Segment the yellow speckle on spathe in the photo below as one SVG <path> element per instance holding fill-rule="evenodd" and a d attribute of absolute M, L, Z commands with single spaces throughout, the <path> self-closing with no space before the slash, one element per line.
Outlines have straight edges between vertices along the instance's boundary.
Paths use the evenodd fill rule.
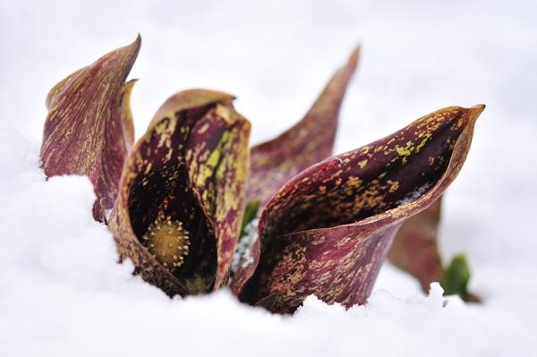
<path fill-rule="evenodd" d="M 197 155 L 199 160 L 202 165 L 200 165 L 200 171 L 198 177 L 197 175 L 196 184 L 202 188 L 206 183 L 209 178 L 215 176 L 215 171 L 218 167 L 220 163 L 223 149 L 225 150 L 224 146 L 229 144 L 230 136 L 230 132 L 227 131 L 223 133 L 221 138 L 217 146 L 211 151 L 206 151 Z M 204 162 L 202 161 L 207 160 Z"/>
<path fill-rule="evenodd" d="M 424 133 L 425 138 L 417 145 L 416 149 L 416 153 L 420 151 L 426 144 L 432 136 L 432 134 L 428 132 L 425 135 Z"/>
<path fill-rule="evenodd" d="M 205 124 L 201 126 L 198 130 L 198 133 L 202 134 L 206 132 L 209 128 L 210 127 L 209 123 L 205 123 Z"/>
<path fill-rule="evenodd" d="M 367 159 L 360 161 L 358 164 L 361 169 L 363 169 L 367 164 L 368 160 Z"/>
<path fill-rule="evenodd" d="M 398 155 L 403 156 L 410 156 L 411 154 L 411 150 L 409 148 L 405 147 L 404 147 L 397 146 L 395 149 L 398 154 Z"/>
<path fill-rule="evenodd" d="M 405 165 L 408 161 L 408 157 L 412 155 L 412 154 L 415 150 L 415 147 L 411 141 L 408 141 L 405 146 L 406 147 L 396 146 L 395 149 L 396 151 L 399 156 L 402 157 L 402 164 Z"/>
<path fill-rule="evenodd" d="M 389 192 L 392 193 L 399 189 L 400 185 L 399 181 L 396 181 L 388 180 L 387 183 L 389 186 Z"/>
<path fill-rule="evenodd" d="M 381 145 L 381 146 L 376 147 L 374 151 L 376 153 L 377 153 L 386 149 L 386 147 Z"/>
<path fill-rule="evenodd" d="M 214 168 L 218 164 L 220 157 L 221 152 L 219 151 L 221 150 L 217 149 L 216 150 L 212 152 L 208 160 L 207 161 L 207 165 L 210 166 Z M 226 140 L 223 136 L 222 140 Z"/>
<path fill-rule="evenodd" d="M 148 160 L 144 160 L 145 168 L 144 174 L 147 175 L 151 172 L 152 167 L 152 163 L 147 161 Z"/>
<path fill-rule="evenodd" d="M 350 176 L 347 180 L 346 185 L 349 186 L 353 187 L 357 187 L 361 185 L 363 181 L 357 177 L 353 176 Z"/>

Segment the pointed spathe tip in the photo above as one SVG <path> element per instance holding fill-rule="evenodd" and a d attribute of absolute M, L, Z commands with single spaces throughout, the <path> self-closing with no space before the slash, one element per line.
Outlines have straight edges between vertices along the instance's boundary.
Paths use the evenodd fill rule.
<path fill-rule="evenodd" d="M 474 110 L 478 115 L 482 113 L 486 107 L 486 105 L 484 104 L 477 104 L 479 105 L 472 106 L 470 109 Z"/>
<path fill-rule="evenodd" d="M 361 44 L 358 44 L 351 53 L 351 54 L 346 65 L 354 69 L 356 68 L 358 63 L 361 51 Z"/>
<path fill-rule="evenodd" d="M 131 48 L 136 55 L 136 57 L 141 47 L 142 38 L 141 37 L 140 33 L 138 33 L 136 38 L 134 42 L 130 45 L 127 47 Z"/>
<path fill-rule="evenodd" d="M 479 117 L 486 107 L 486 105 L 484 104 L 478 104 L 480 105 L 475 105 L 469 108 L 469 116 L 471 121 L 475 123 Z"/>

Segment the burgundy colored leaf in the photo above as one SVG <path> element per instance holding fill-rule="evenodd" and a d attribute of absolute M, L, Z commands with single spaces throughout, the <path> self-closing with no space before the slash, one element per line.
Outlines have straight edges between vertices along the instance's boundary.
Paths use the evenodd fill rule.
<path fill-rule="evenodd" d="M 352 53 L 347 63 L 335 73 L 307 114 L 302 120 L 273 140 L 263 143 L 252 148 L 249 178 L 246 197 L 247 202 L 254 201 L 259 201 L 264 205 L 276 191 L 295 175 L 304 169 L 332 155 L 333 146 L 336 133 L 340 108 L 348 85 L 356 68 L 359 55 L 359 47 Z"/>
<path fill-rule="evenodd" d="M 393 264 L 414 276 L 419 282 L 424 292 L 429 292 L 431 282 L 440 282 L 443 280 L 444 270 L 441 258 L 438 249 L 437 240 L 438 226 L 441 215 L 441 197 L 435 203 L 420 213 L 406 220 L 399 230 L 389 251 L 388 258 Z"/>
<path fill-rule="evenodd" d="M 314 294 L 327 303 L 338 302 L 347 307 L 365 302 L 372 288 L 374 281 L 398 228 L 404 220 L 426 209 L 438 199 L 460 171 L 469 149 L 475 121 L 485 107 L 481 105 L 472 108 L 450 107 L 428 114 L 390 136 L 350 152 L 333 157 L 305 170 L 288 182 L 266 205 L 259 221 L 260 257 L 253 264 L 255 272 L 246 286 L 235 285 L 234 289 L 243 301 L 253 304 L 270 300 L 271 311 L 286 313 L 293 312 L 309 294 Z"/>
<path fill-rule="evenodd" d="M 159 287 L 170 296 L 205 293 L 221 287 L 227 283 L 232 254 L 239 234 L 244 203 L 243 199 L 248 157 L 249 122 L 234 110 L 232 103 L 233 97 L 224 93 L 202 90 L 192 90 L 179 93 L 167 100 L 157 112 L 146 133 L 135 145 L 128 158 L 121 177 L 118 199 L 113 211 L 109 226 L 114 235 L 122 259 L 130 258 L 145 280 Z"/>
<path fill-rule="evenodd" d="M 449 267 L 444 267 L 438 248 L 438 227 L 441 215 L 441 204 L 442 196 L 437 201 L 425 210 L 405 221 L 397 233 L 388 254 L 388 259 L 396 266 L 412 275 L 419 281 L 423 291 L 428 293 L 431 282 L 440 282 L 444 288 L 446 294 L 458 294 L 464 301 L 473 302 L 480 302 L 480 298 L 467 290 L 467 283 L 469 279 L 469 270 L 467 266 L 465 257 L 461 255 L 455 257 Z"/>
<path fill-rule="evenodd" d="M 304 118 L 292 127 L 274 139 L 253 147 L 250 152 L 250 168 L 246 196 L 246 202 L 258 202 L 262 208 L 274 193 L 296 174 L 310 166 L 315 164 L 331 156 L 338 124 L 339 111 L 348 85 L 356 69 L 360 53 L 358 47 L 353 51 L 346 64 L 335 73 Z M 235 291 L 241 290 L 244 285 L 253 272 L 252 268 L 243 257 L 233 277 L 232 288 Z M 260 251 L 259 241 L 255 240 L 249 248 L 253 257 L 258 256 Z"/>
<path fill-rule="evenodd" d="M 97 199 L 94 205 L 93 213 L 96 220 L 104 221 L 105 209 L 111 209 L 117 196 L 119 179 L 125 158 L 134 139 L 134 134 L 129 102 L 133 81 L 124 83 L 137 56 L 141 43 L 140 36 L 132 44 L 115 50 L 102 57 L 92 64 L 75 72 L 60 82 L 49 92 L 46 103 L 49 112 L 45 123 L 42 147 L 40 156 L 43 168 L 47 177 L 58 175 L 75 174 L 88 176 L 94 186 Z"/>

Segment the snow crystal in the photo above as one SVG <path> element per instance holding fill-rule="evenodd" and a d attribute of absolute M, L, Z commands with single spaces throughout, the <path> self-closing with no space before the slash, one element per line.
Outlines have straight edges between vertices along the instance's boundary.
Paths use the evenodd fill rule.
<path fill-rule="evenodd" d="M 256 218 L 246 225 L 244 230 L 246 234 L 240 238 L 233 255 L 231 270 L 234 274 L 240 268 L 238 267 L 245 268 L 254 262 L 251 250 L 255 241 L 258 239 L 258 225 L 259 219 Z"/>
<path fill-rule="evenodd" d="M 400 206 L 405 205 L 414 201 L 421 197 L 424 193 L 428 191 L 433 185 L 433 184 L 428 182 L 423 185 L 419 187 L 405 196 L 404 198 L 396 202 L 396 206 Z"/>

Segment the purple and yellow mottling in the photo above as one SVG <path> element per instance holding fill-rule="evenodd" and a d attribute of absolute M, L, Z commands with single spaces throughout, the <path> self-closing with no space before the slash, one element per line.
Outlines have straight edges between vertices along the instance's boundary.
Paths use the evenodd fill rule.
<path fill-rule="evenodd" d="M 119 196 L 110 221 L 109 227 L 114 235 L 122 258 L 131 258 L 145 280 L 161 288 L 170 295 L 182 295 L 209 292 L 226 284 L 230 268 L 232 254 L 240 229 L 248 157 L 249 122 L 234 110 L 232 104 L 233 97 L 224 93 L 202 90 L 191 90 L 178 93 L 167 100 L 157 112 L 146 133 L 132 149 L 121 177 Z M 151 223 L 167 219 L 181 222 L 185 230 L 189 232 L 190 248 L 184 263 L 172 273 L 157 262 L 142 244 L 141 239 Z"/>
<path fill-rule="evenodd" d="M 406 219 L 422 211 L 435 202 L 458 174 L 469 149 L 475 121 L 485 106 L 477 106 L 472 108 L 450 107 L 428 114 L 390 136 L 350 152 L 333 157 L 303 171 L 286 184 L 267 204 L 260 218 L 259 229 L 261 248 L 251 270 L 253 276 L 244 278 L 248 283 L 239 293 L 242 300 L 253 304 L 273 295 L 271 310 L 277 312 L 293 312 L 308 295 L 314 294 L 325 301 L 341 303 L 347 307 L 364 302 L 369 294 L 376 275 L 400 224 Z"/>
<path fill-rule="evenodd" d="M 40 156 L 43 169 L 48 177 L 58 175 L 75 174 L 88 176 L 94 187 L 97 198 L 93 210 L 94 219 L 104 221 L 105 210 L 113 207 L 118 191 L 118 184 L 125 158 L 134 140 L 134 132 L 129 101 L 134 81 L 124 83 L 137 56 L 141 43 L 140 36 L 132 44 L 115 50 L 105 55 L 92 64 L 73 73 L 54 86 L 47 96 L 48 115 L 45 124 Z"/>

